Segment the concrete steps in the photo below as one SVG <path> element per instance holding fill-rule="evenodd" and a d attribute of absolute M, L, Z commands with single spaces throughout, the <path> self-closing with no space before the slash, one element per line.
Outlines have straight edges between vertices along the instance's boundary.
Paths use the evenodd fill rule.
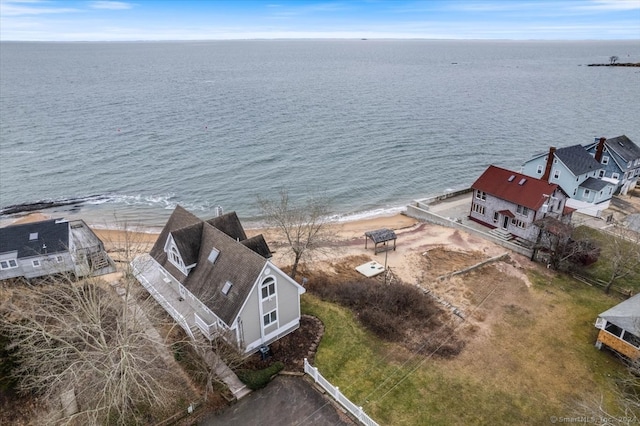
<path fill-rule="evenodd" d="M 501 228 L 495 228 L 491 230 L 490 229 L 489 233 L 498 238 L 504 241 L 510 242 L 514 237 L 512 234 L 505 230 Z"/>

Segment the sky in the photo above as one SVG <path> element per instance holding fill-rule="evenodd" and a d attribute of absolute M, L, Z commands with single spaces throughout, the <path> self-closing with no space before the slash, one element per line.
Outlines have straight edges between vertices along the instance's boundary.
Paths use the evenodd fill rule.
<path fill-rule="evenodd" d="M 640 39 L 640 0 L 357 0 L 146 0 L 102 1 L 0 0 L 0 40 L 53 41 L 207 40 L 305 38 L 466 39 L 559 40 L 611 40 Z"/>

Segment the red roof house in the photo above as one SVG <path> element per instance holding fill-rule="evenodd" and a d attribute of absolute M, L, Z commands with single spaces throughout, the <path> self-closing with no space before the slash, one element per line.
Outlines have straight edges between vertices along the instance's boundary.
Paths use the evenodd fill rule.
<path fill-rule="evenodd" d="M 514 237 L 533 242 L 538 235 L 539 229 L 533 224 L 536 220 L 551 216 L 563 221 L 570 221 L 570 217 L 573 210 L 565 208 L 567 196 L 558 185 L 539 179 L 491 165 L 485 171 L 472 185 L 473 194 L 469 218 L 492 229 L 498 228 Z"/>

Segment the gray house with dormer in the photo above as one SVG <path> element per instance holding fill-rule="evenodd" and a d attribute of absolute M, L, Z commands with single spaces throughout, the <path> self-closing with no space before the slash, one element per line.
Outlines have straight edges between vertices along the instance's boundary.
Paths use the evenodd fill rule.
<path fill-rule="evenodd" d="M 248 355 L 299 328 L 300 312 L 300 296 L 306 290 L 270 261 L 271 253 L 261 234 L 248 239 L 236 214 L 232 212 L 207 220 L 202 220 L 178 205 L 166 224 L 149 254 L 136 258 L 132 264 L 136 278 L 187 333 L 194 338 L 198 331 L 211 341 L 219 335 Z"/>
<path fill-rule="evenodd" d="M 600 178 L 609 180 L 617 185 L 616 194 L 625 195 L 635 187 L 640 176 L 640 148 L 626 136 L 622 135 L 611 139 L 601 138 L 597 139 L 591 144 L 585 146 L 586 149 L 602 167 L 599 173 Z"/>
<path fill-rule="evenodd" d="M 0 229 L 0 280 L 22 277 L 28 279 L 42 277 L 48 275 L 70 273 L 78 277 L 90 275 L 100 275 L 116 271 L 115 265 L 106 253 L 103 243 L 87 225 L 83 220 L 68 221 L 60 218 L 42 221 L 8 226 Z"/>
<path fill-rule="evenodd" d="M 540 179 L 559 185 L 570 198 L 567 202 L 568 207 L 575 209 L 579 212 L 593 216 L 600 216 L 601 211 L 608 208 L 610 200 L 616 188 L 615 183 L 601 177 L 604 167 L 589 154 L 581 144 L 557 149 L 552 146 L 548 152 L 535 155 L 523 165 L 522 170 L 523 174 Z"/>

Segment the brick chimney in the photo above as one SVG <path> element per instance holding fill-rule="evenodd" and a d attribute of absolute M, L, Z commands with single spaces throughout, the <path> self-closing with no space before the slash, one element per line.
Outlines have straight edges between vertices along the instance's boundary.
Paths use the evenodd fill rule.
<path fill-rule="evenodd" d="M 544 174 L 541 179 L 542 180 L 549 181 L 550 176 L 554 157 L 554 152 L 555 154 L 556 148 L 554 147 L 550 147 L 548 157 Z"/>
<path fill-rule="evenodd" d="M 606 138 L 602 137 L 599 140 L 596 150 L 595 157 L 594 157 L 596 161 L 600 163 L 604 149 Z"/>

